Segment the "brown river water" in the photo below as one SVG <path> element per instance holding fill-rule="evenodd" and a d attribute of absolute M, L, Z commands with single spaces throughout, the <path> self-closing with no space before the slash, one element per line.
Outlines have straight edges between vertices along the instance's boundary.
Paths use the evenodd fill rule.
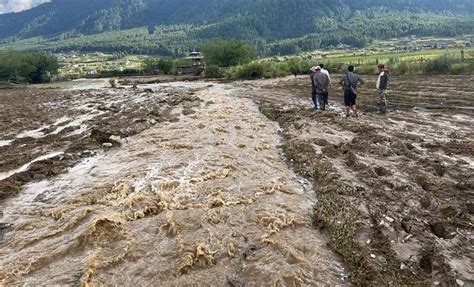
<path fill-rule="evenodd" d="M 257 105 L 245 97 L 246 89 L 217 84 L 212 86 L 202 83 L 176 83 L 168 85 L 177 89 L 201 88 L 197 94 L 203 101 L 194 114 L 179 117 L 179 121 L 159 123 L 144 132 L 129 138 L 122 147 L 85 160 L 57 178 L 30 183 L 18 195 L 0 203 L 0 221 L 7 227 L 0 235 L 0 286 L 23 285 L 49 285 L 205 286 L 306 286 L 343 284 L 344 271 L 337 257 L 328 249 L 326 239 L 312 226 L 311 213 L 317 199 L 309 183 L 295 174 L 287 165 L 280 149 L 279 126 L 260 113 Z"/>

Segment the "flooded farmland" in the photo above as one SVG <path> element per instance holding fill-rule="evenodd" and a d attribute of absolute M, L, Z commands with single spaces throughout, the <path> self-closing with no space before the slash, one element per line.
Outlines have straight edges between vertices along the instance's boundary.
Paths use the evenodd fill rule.
<path fill-rule="evenodd" d="M 118 89 L 103 88 L 101 83 L 78 83 L 70 89 L 0 90 L 2 133 L 0 142 L 0 285 L 38 285 L 301 286 L 356 284 L 369 282 L 432 285 L 474 282 L 472 266 L 473 162 L 473 90 L 472 80 L 448 77 L 443 85 L 435 85 L 422 77 L 416 85 L 408 85 L 405 78 L 396 79 L 391 98 L 391 113 L 385 117 L 374 115 L 373 108 L 376 98 L 367 87 L 361 92 L 362 116 L 359 120 L 341 117 L 340 96 L 332 95 L 330 110 L 322 113 L 311 111 L 307 79 L 284 79 L 229 83 L 195 82 L 123 86 Z"/>

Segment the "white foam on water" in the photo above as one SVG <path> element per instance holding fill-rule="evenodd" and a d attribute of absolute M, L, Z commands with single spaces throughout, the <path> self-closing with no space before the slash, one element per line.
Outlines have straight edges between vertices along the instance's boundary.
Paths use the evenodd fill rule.
<path fill-rule="evenodd" d="M 0 181 L 8 178 L 15 174 L 23 172 L 28 170 L 30 166 L 34 163 L 53 158 L 59 155 L 63 154 L 63 152 L 55 152 L 45 155 L 41 156 L 33 160 L 17 169 L 8 171 L 6 172 L 1 172 L 0 175 Z"/>
<path fill-rule="evenodd" d="M 77 127 L 82 125 L 82 123 L 90 120 L 94 119 L 96 115 L 90 114 L 87 114 L 79 116 L 78 117 L 69 123 L 63 126 L 59 127 L 54 131 L 50 134 L 56 135 L 58 134 L 65 129 L 69 128 L 70 127 Z"/>
<path fill-rule="evenodd" d="M 6 146 L 10 145 L 13 141 L 14 140 L 0 140 L 0 147 Z"/>
<path fill-rule="evenodd" d="M 46 135 L 42 132 L 40 131 L 42 130 L 48 127 L 49 126 L 41 126 L 40 128 L 33 130 L 25 131 L 17 135 L 17 138 L 25 138 L 29 137 L 34 138 L 40 138 L 45 136 Z"/>
<path fill-rule="evenodd" d="M 54 123 L 50 125 L 44 125 L 38 128 L 39 129 L 24 131 L 17 135 L 17 138 L 24 138 L 28 137 L 35 138 L 41 138 L 47 135 L 43 132 L 41 131 L 52 126 L 56 126 L 71 120 L 70 118 L 66 117 L 61 117 Z"/>
<path fill-rule="evenodd" d="M 77 129 L 71 132 L 64 137 L 70 137 L 78 135 L 80 135 L 86 132 L 88 128 L 88 125 L 84 124 L 80 125 L 79 129 Z"/>

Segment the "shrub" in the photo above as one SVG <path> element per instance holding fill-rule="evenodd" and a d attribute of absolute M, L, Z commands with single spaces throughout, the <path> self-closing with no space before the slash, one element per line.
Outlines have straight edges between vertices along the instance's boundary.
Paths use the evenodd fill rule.
<path fill-rule="evenodd" d="M 364 75 L 374 74 L 378 73 L 377 68 L 375 65 L 356 65 L 356 73 Z M 344 72 L 345 74 L 347 71 L 347 66 L 346 69 Z"/>
<path fill-rule="evenodd" d="M 290 68 L 287 62 L 265 62 L 264 65 L 264 70 L 263 77 L 266 78 L 270 78 L 283 77 L 291 74 L 290 69 Z"/>
<path fill-rule="evenodd" d="M 396 70 L 396 73 L 402 75 L 408 74 L 410 71 L 410 64 L 408 62 L 402 61 L 404 62 L 401 62 L 397 65 L 395 66 L 394 70 Z"/>
<path fill-rule="evenodd" d="M 452 64 L 452 63 L 456 61 L 446 54 L 442 56 L 441 57 L 429 60 L 423 64 L 423 71 L 428 74 L 442 74 L 447 73 L 451 70 Z"/>
<path fill-rule="evenodd" d="M 151 74 L 156 74 L 160 72 L 161 72 L 166 75 L 170 74 L 173 70 L 174 66 L 174 62 L 173 59 L 166 57 L 162 58 L 152 58 L 146 59 L 143 63 L 143 69 L 146 73 Z"/>
<path fill-rule="evenodd" d="M 298 58 L 289 58 L 291 59 L 287 60 L 287 64 L 289 69 L 289 72 L 293 75 L 299 75 L 303 73 L 304 65 L 302 60 Z"/>
<path fill-rule="evenodd" d="M 251 79 L 262 78 L 264 74 L 265 70 L 265 66 L 263 63 L 259 62 L 255 62 L 245 65 L 237 66 L 230 69 L 228 73 L 227 74 L 227 78 L 232 79 Z"/>
<path fill-rule="evenodd" d="M 451 66 L 451 70 L 450 73 L 453 74 L 474 74 L 474 62 L 469 62 L 465 63 L 456 63 Z"/>
<path fill-rule="evenodd" d="M 222 70 L 222 69 L 215 65 L 210 65 L 212 66 L 207 66 L 204 71 L 204 76 L 207 78 L 222 78 L 225 76 Z"/>

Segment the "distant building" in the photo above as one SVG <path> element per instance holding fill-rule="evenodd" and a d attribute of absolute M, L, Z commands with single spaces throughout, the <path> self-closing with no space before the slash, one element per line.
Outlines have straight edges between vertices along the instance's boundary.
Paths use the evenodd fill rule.
<path fill-rule="evenodd" d="M 192 74 L 196 76 L 198 76 L 202 74 L 205 68 L 205 66 L 204 61 L 203 63 L 204 58 L 200 52 L 191 52 L 188 57 L 184 58 L 187 60 L 191 62 L 191 64 L 189 65 L 183 65 L 178 67 L 177 70 L 178 75 Z"/>
<path fill-rule="evenodd" d="M 395 51 L 400 53 L 403 52 L 409 51 L 411 49 L 407 46 L 396 46 L 395 49 Z"/>
<path fill-rule="evenodd" d="M 425 44 L 421 46 L 420 49 L 421 50 L 429 50 L 433 49 L 433 46 L 430 44 Z"/>
<path fill-rule="evenodd" d="M 84 74 L 87 75 L 95 75 L 97 74 L 97 70 L 93 69 L 89 69 L 85 70 Z"/>
<path fill-rule="evenodd" d="M 347 49 L 352 47 L 349 45 L 343 44 L 341 43 L 336 46 L 338 49 Z"/>

